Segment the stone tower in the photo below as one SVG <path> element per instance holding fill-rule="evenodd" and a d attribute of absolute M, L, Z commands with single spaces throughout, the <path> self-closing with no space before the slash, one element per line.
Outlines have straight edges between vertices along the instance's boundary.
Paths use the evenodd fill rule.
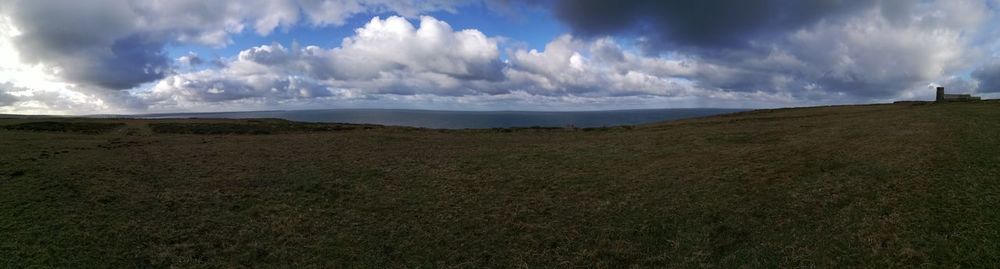
<path fill-rule="evenodd" d="M 945 94 L 944 91 L 944 87 L 937 87 L 936 90 L 936 100 L 937 102 L 941 102 L 944 101 L 945 97 L 944 99 Z"/>

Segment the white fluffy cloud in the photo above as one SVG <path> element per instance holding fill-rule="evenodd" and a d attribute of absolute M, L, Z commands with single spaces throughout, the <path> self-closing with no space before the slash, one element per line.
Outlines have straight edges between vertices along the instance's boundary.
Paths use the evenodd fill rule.
<path fill-rule="evenodd" d="M 316 62 L 315 74 L 321 78 L 330 77 L 343 80 L 364 80 L 377 78 L 383 73 L 400 71 L 412 73 L 436 73 L 469 80 L 487 80 L 497 78 L 499 69 L 497 40 L 486 36 L 477 30 L 468 30 L 454 31 L 447 23 L 425 16 L 420 18 L 419 26 L 415 27 L 406 19 L 399 17 L 391 17 L 384 20 L 376 17 L 363 27 L 356 30 L 356 35 L 345 39 L 340 47 L 325 51 L 316 47 L 308 47 L 303 51 L 304 57 L 314 59 L 323 58 L 328 61 Z"/>
<path fill-rule="evenodd" d="M 572 36 L 564 35 L 550 42 L 543 51 L 531 50 L 515 50 L 510 53 L 511 68 L 507 70 L 508 78 L 520 89 L 539 94 L 556 95 L 609 96 L 642 95 L 675 96 L 697 94 L 690 81 L 681 76 L 693 72 L 694 67 L 684 61 L 644 56 L 631 52 L 626 52 L 613 40 L 609 38 L 600 39 L 590 42 L 575 40 Z"/>
<path fill-rule="evenodd" d="M 124 113 L 145 107 L 145 101 L 139 99 L 124 92 L 75 88 L 39 89 L 19 86 L 9 82 L 2 82 L 0 86 L 0 113 L 56 114 L 85 114 L 108 113 Z"/>
<path fill-rule="evenodd" d="M 356 35 L 345 39 L 340 47 L 327 49 L 314 46 L 300 47 L 295 44 L 288 48 L 280 44 L 264 45 L 244 50 L 222 70 L 209 70 L 170 76 L 160 81 L 152 90 L 157 96 L 181 98 L 191 101 L 214 101 L 261 97 L 284 98 L 309 98 L 329 95 L 330 89 L 344 89 L 362 93 L 394 93 L 398 94 L 433 93 L 448 95 L 455 91 L 472 91 L 472 87 L 503 79 L 503 65 L 499 60 L 498 41 L 475 30 L 454 30 L 446 23 L 427 16 L 421 17 L 419 27 L 401 17 L 375 18 L 356 31 Z"/>
<path fill-rule="evenodd" d="M 424 15 L 416 26 L 403 17 L 375 18 L 335 48 L 275 44 L 258 46 L 243 51 L 226 63 L 225 68 L 172 75 L 160 81 L 143 97 L 157 105 L 257 102 L 270 103 L 319 98 L 348 99 L 384 98 L 393 99 L 402 96 L 421 97 L 408 99 L 426 100 L 437 98 L 454 102 L 472 104 L 494 100 L 509 100 L 514 105 L 536 105 L 531 100 L 546 100 L 564 102 L 553 106 L 584 103 L 616 103 L 615 98 L 630 99 L 638 96 L 657 97 L 661 100 L 683 100 L 688 107 L 693 99 L 715 99 L 704 103 L 720 104 L 738 100 L 778 102 L 789 101 L 786 96 L 763 92 L 743 93 L 699 88 L 688 78 L 700 72 L 703 65 L 688 59 L 670 59 L 646 56 L 625 50 L 611 38 L 589 41 L 579 40 L 567 35 L 556 38 L 541 51 L 520 49 L 507 51 L 507 60 L 502 60 L 497 38 L 487 36 L 477 30 L 456 30 L 446 23 Z"/>

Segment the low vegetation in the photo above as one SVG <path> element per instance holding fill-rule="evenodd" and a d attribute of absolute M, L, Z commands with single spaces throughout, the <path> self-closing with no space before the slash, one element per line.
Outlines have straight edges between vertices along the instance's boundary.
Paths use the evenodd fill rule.
<path fill-rule="evenodd" d="M 125 131 L 86 135 L 69 132 L 40 132 L 6 128 L 14 123 L 0 120 L 0 219 L 0 267 L 131 267 L 154 268 L 177 267 L 459 267 L 653 267 L 994 267 L 1000 263 L 1000 181 L 1000 103 L 905 104 L 766 110 L 640 126 L 586 130 L 568 129 L 427 130 L 384 127 L 321 131 L 285 122 L 230 120 L 105 120 L 126 125 Z M 278 135 L 245 135 L 264 132 Z"/>
<path fill-rule="evenodd" d="M 157 133 L 174 134 L 270 134 L 293 133 L 309 132 L 340 131 L 360 129 L 371 129 L 377 127 L 376 125 L 346 124 L 310 123 L 305 123 L 276 119 L 259 119 L 255 120 L 230 121 L 218 122 L 157 122 L 148 124 L 152 131 Z"/>
<path fill-rule="evenodd" d="M 123 127 L 124 123 L 110 122 L 91 122 L 83 121 L 79 122 L 49 121 L 33 121 L 31 122 L 19 123 L 1 126 L 0 127 L 7 130 L 40 131 L 41 132 L 69 132 L 95 134 L 104 133 Z"/>

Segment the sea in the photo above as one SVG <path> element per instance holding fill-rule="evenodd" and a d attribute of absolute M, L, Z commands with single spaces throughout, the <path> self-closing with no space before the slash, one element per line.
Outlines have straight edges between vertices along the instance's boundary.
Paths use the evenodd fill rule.
<path fill-rule="evenodd" d="M 684 109 L 659 109 L 551 112 L 531 111 L 449 111 L 394 109 L 339 109 L 260 111 L 240 112 L 188 113 L 177 113 L 134 115 L 139 118 L 224 118 L 235 119 L 258 118 L 275 118 L 293 121 L 368 124 L 444 129 L 531 127 L 606 127 L 643 124 L 682 119 L 701 117 L 745 111 L 745 109 L 686 108 Z"/>

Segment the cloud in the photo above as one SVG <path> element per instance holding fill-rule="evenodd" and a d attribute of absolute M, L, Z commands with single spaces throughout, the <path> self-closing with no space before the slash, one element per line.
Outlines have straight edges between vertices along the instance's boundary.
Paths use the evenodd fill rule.
<path fill-rule="evenodd" d="M 980 81 L 974 78 L 970 79 L 965 77 L 955 76 L 950 76 L 952 77 L 945 78 L 933 83 L 929 84 L 924 88 L 919 90 L 926 95 L 928 95 L 935 92 L 935 89 L 940 86 L 946 88 L 946 92 L 951 93 L 974 93 L 979 92 L 980 85 Z"/>
<path fill-rule="evenodd" d="M 992 58 L 985 64 L 981 66 L 971 73 L 971 78 L 976 81 L 976 91 L 983 93 L 993 93 L 1000 92 L 1000 58 Z"/>
<path fill-rule="evenodd" d="M 280 44 L 262 45 L 242 51 L 222 69 L 172 75 L 158 82 L 153 90 L 154 100 L 179 99 L 194 102 L 216 102 L 252 98 L 291 99 L 329 96 L 332 89 L 348 89 L 365 94 L 391 93 L 398 94 L 433 93 L 443 95 L 467 94 L 483 85 L 503 79 L 503 63 L 499 60 L 498 41 L 475 30 L 454 30 L 446 23 L 431 17 L 421 17 L 419 26 L 415 26 L 404 18 L 392 16 L 386 19 L 374 18 L 351 37 L 345 38 L 340 47 L 326 49 L 314 46 L 301 47 L 295 43 L 289 48 Z"/>
<path fill-rule="evenodd" d="M 20 101 L 19 97 L 11 94 L 8 92 L 17 91 L 23 90 L 15 86 L 11 83 L 7 82 L 5 83 L 0 83 L 0 107 L 6 107 L 11 106 Z"/>
<path fill-rule="evenodd" d="M 326 86 L 320 85 L 313 80 L 296 76 L 265 72 L 253 73 L 236 73 L 232 70 L 205 70 L 199 72 L 170 76 L 157 83 L 150 93 L 139 95 L 149 102 L 161 104 L 195 103 L 202 102 L 207 103 L 229 101 L 244 99 L 266 99 L 279 100 L 323 97 L 332 95 Z"/>
<path fill-rule="evenodd" d="M 422 13 L 442 10 L 452 12 L 456 12 L 455 7 L 472 1 L 460 0 L 370 0 L 366 1 L 356 0 L 298 0 L 303 11 L 308 17 L 311 24 L 320 26 L 327 25 L 343 25 L 346 19 L 355 14 L 373 11 L 377 13 L 386 12 L 393 12 L 406 17 L 412 18 L 416 17 Z"/>
<path fill-rule="evenodd" d="M 666 48 L 672 46 L 683 46 L 703 48 L 734 47 L 749 45 L 749 41 L 763 35 L 770 35 L 800 28 L 827 18 L 832 18 L 872 6 L 881 1 L 871 0 L 841 1 L 835 0 L 800 1 L 796 0 L 748 0 L 740 1 L 718 0 L 687 1 L 681 0 L 646 0 L 624 1 L 592 0 L 555 0 L 553 6 L 555 14 L 578 33 L 590 36 L 599 36 L 622 33 L 643 35 L 647 38 L 647 44 L 659 48 Z M 911 2 L 905 0 L 895 2 Z"/>
<path fill-rule="evenodd" d="M 702 88 L 730 91 L 786 93 L 799 98 L 865 102 L 893 97 L 944 78 L 969 67 L 982 52 L 975 48 L 976 35 L 995 14 L 988 2 L 975 0 L 961 1 L 797 1 L 775 0 L 725 1 L 629 1 L 624 3 L 597 0 L 569 1 L 554 1 L 555 13 L 576 32 L 585 36 L 622 35 L 635 37 L 639 46 L 652 56 L 667 53 L 689 59 L 692 74 L 684 75 Z"/>
<path fill-rule="evenodd" d="M 637 54 L 624 52 L 612 39 L 602 39 L 589 43 L 575 39 L 569 35 L 564 35 L 547 44 L 544 51 L 528 50 L 516 50 L 511 52 L 510 59 L 511 66 L 506 72 L 513 88 L 537 94 L 548 95 L 622 96 L 627 95 L 675 95 L 691 91 L 690 84 L 677 76 L 689 71 L 679 61 L 645 57 Z"/>
<path fill-rule="evenodd" d="M 415 26 L 406 19 L 394 16 L 386 19 L 375 17 L 363 27 L 356 30 L 356 35 L 344 39 L 340 47 L 327 50 L 314 46 L 309 46 L 301 49 L 294 47 L 290 50 L 278 44 L 251 48 L 240 53 L 239 60 L 305 72 L 319 79 L 356 80 L 372 80 L 395 72 L 420 73 L 434 73 L 465 80 L 486 80 L 497 79 L 500 74 L 499 52 L 497 48 L 498 41 L 494 38 L 489 38 L 477 30 L 467 30 L 455 31 L 445 22 L 426 16 L 420 18 L 419 26 Z"/>
<path fill-rule="evenodd" d="M 146 102 L 123 91 L 109 91 L 101 89 L 75 88 L 49 89 L 41 89 L 28 87 L 9 82 L 2 82 L 0 86 L 0 113 L 44 114 L 48 115 L 63 114 L 123 113 L 146 110 Z"/>
<path fill-rule="evenodd" d="M 11 24 L 0 29 L 15 28 L 20 33 L 12 38 L 22 61 L 28 64 L 41 64 L 68 82 L 107 89 L 130 89 L 144 83 L 158 80 L 173 71 L 164 49 L 169 44 L 200 44 L 220 47 L 231 43 L 229 35 L 251 29 L 259 35 L 267 35 L 279 28 L 288 29 L 305 18 L 313 25 L 342 25 L 345 19 L 355 14 L 370 12 L 392 12 L 412 16 L 422 12 L 438 10 L 451 10 L 465 1 L 453 1 L 323 0 L 268 0 L 222 1 L 183 0 L 169 1 L 115 0 L 61 1 L 57 0 L 0 0 L 0 17 L 7 18 L 1 22 Z"/>
<path fill-rule="evenodd" d="M 187 54 L 177 58 L 176 61 L 184 65 L 191 66 L 195 66 L 203 64 L 204 62 L 199 56 L 199 55 L 193 52 L 191 52 L 187 53 Z"/>
<path fill-rule="evenodd" d="M 686 104 L 772 106 L 868 102 L 921 97 L 932 82 L 984 92 L 1000 89 L 1000 60 L 980 60 L 996 53 L 995 30 L 988 27 L 1000 23 L 996 15 L 997 0 L 857 0 L 645 1 L 558 0 L 526 3 L 513 0 L 486 0 L 490 8 L 548 8 L 573 31 L 553 38 L 544 48 L 528 49 L 503 43 L 504 37 L 489 36 L 476 29 L 455 29 L 444 21 L 419 14 L 431 11 L 457 12 L 456 8 L 474 1 L 356 0 L 142 1 L 124 0 L 54 1 L 0 0 L 0 56 L 14 55 L 29 66 L 17 70 L 41 70 L 68 83 L 54 94 L 34 90 L 1 96 L 8 106 L 54 107 L 68 111 L 89 104 L 99 108 L 154 109 L 211 104 L 256 104 L 283 105 L 324 100 L 354 101 L 369 100 L 436 102 L 474 106 L 479 102 L 539 105 L 540 100 L 570 105 L 623 104 L 642 98 Z M 179 45 L 231 46 L 230 34 L 248 32 L 264 35 L 294 27 L 343 25 L 346 19 L 359 14 L 386 12 L 402 16 L 376 17 L 334 47 L 272 43 L 247 48 L 226 58 L 204 59 L 193 53 L 170 60 L 164 48 Z M 6 73 L 0 79 L 42 90 L 40 86 Z M 59 105 L 49 98 L 70 98 L 75 101 Z M 100 89 L 131 89 L 103 93 Z"/>
<path fill-rule="evenodd" d="M 428 16 L 422 16 L 418 27 L 414 27 L 409 21 L 400 17 L 392 17 L 382 20 L 376 17 L 363 27 L 356 30 L 356 35 L 343 41 L 341 47 L 327 52 L 333 61 L 331 67 L 339 74 L 348 74 L 345 79 L 362 79 L 371 78 L 381 72 L 400 70 L 419 73 L 426 72 L 441 74 L 457 78 L 472 80 L 489 80 L 498 78 L 500 65 L 498 58 L 497 39 L 487 37 L 478 30 L 471 29 L 454 31 L 449 24 Z M 323 53 L 312 49 L 317 55 Z"/>
<path fill-rule="evenodd" d="M 697 63 L 694 58 L 671 59 L 649 56 L 623 49 L 614 39 L 582 40 L 566 35 L 553 39 L 542 51 L 521 49 L 508 50 L 506 60 L 502 60 L 497 38 L 489 37 L 474 29 L 456 30 L 446 23 L 431 17 L 423 16 L 417 25 L 402 17 L 376 18 L 355 31 L 355 35 L 344 39 L 339 47 L 325 48 L 295 44 L 288 46 L 276 43 L 249 48 L 225 63 L 223 68 L 176 74 L 162 80 L 142 97 L 156 107 L 202 103 L 276 103 L 319 99 L 356 100 L 372 99 L 395 100 L 445 100 L 450 103 L 509 101 L 513 103 L 536 105 L 532 100 L 549 100 L 565 104 L 582 103 L 619 103 L 615 99 L 630 100 L 640 96 L 690 101 L 698 98 L 715 100 L 706 103 L 724 103 L 739 99 L 772 102 L 785 102 L 791 100 L 786 95 L 760 91 L 742 93 L 719 89 L 705 90 L 689 79 L 711 70 L 712 65 Z"/>
<path fill-rule="evenodd" d="M 150 40 L 140 36 L 129 36 L 114 41 L 110 47 L 110 53 L 94 52 L 100 54 L 96 59 L 86 56 L 79 58 L 70 57 L 59 59 L 59 74 L 72 81 L 86 82 L 95 86 L 112 89 L 125 89 L 132 88 L 140 84 L 162 78 L 171 68 L 163 50 L 164 44 L 156 41 Z"/>
<path fill-rule="evenodd" d="M 127 5 L 108 0 L 88 3 L 73 1 L 69 2 L 59 1 L 5 1 L 3 11 L 21 34 L 12 37 L 14 45 L 19 53 L 21 61 L 30 64 L 46 63 L 51 71 L 68 80 L 96 86 L 118 89 L 131 88 L 141 83 L 159 79 L 169 67 L 163 55 L 164 41 L 151 36 L 131 33 L 136 24 Z"/>

